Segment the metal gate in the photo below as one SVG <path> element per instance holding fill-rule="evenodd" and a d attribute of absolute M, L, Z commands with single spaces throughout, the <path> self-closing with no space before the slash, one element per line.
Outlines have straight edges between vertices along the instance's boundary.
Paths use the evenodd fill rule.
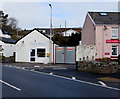
<path fill-rule="evenodd" d="M 57 45 L 56 50 L 56 63 L 64 63 L 75 64 L 75 47 L 58 47 Z"/>

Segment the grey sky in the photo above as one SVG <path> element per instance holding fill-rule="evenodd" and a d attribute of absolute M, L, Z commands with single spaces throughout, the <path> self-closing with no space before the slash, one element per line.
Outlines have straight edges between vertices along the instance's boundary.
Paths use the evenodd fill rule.
<path fill-rule="evenodd" d="M 50 11 L 50 7 L 47 5 L 50 3 L 52 4 L 53 10 L 53 27 L 60 27 L 60 24 L 63 28 L 64 27 L 65 21 L 65 19 L 67 23 L 67 27 L 82 27 L 84 22 L 84 21 L 87 11 L 110 11 L 114 12 L 118 11 L 118 2 L 2 2 L 1 10 L 2 10 L 10 16 L 8 17 L 13 17 L 17 19 L 19 22 L 19 27 L 21 27 L 23 29 L 31 29 L 36 28 L 49 27 Z"/>

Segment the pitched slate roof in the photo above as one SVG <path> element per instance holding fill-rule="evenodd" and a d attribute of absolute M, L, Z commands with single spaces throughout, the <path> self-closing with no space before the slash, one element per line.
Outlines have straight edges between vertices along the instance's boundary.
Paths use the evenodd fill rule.
<path fill-rule="evenodd" d="M 119 18 L 120 16 L 120 12 L 88 12 L 91 17 L 95 23 L 96 24 L 113 24 L 118 25 L 119 24 L 120 26 L 120 18 Z"/>
<path fill-rule="evenodd" d="M 16 40 L 14 40 L 10 38 L 0 37 L 0 41 L 5 42 L 3 43 L 15 44 Z"/>

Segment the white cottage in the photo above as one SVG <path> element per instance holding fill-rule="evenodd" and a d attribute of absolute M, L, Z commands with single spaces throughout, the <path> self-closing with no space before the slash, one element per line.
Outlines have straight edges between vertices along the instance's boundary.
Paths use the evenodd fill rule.
<path fill-rule="evenodd" d="M 15 61 L 18 62 L 31 62 L 42 63 L 46 64 L 49 63 L 50 55 L 50 38 L 44 34 L 42 33 L 37 29 L 33 29 L 30 33 L 26 34 L 24 37 L 17 41 L 16 46 L 16 54 Z M 51 57 L 51 62 L 54 62 L 54 52 L 53 54 L 54 45 L 52 41 Z"/>
<path fill-rule="evenodd" d="M 73 32 L 74 35 L 75 33 L 76 35 L 77 31 L 72 29 L 69 29 L 69 30 L 62 32 L 63 36 L 71 36 Z"/>
<path fill-rule="evenodd" d="M 2 56 L 9 57 L 14 55 L 15 51 L 15 43 L 16 41 L 12 39 L 11 38 L 12 33 L 11 35 L 11 33 L 4 30 L 1 30 L 0 28 L 0 56 Z"/>

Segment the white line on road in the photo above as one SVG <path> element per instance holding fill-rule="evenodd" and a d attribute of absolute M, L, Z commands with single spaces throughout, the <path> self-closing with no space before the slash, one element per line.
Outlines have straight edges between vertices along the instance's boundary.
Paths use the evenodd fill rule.
<path fill-rule="evenodd" d="M 14 86 L 4 81 L 0 80 L 0 82 L 1 82 L 5 84 L 19 91 L 21 91 L 21 89 Z"/>
<path fill-rule="evenodd" d="M 48 74 L 53 75 L 52 71 L 51 73 Z"/>
<path fill-rule="evenodd" d="M 22 69 L 25 69 L 25 67 L 22 67 Z"/>
<path fill-rule="evenodd" d="M 104 82 L 100 81 L 97 81 L 104 86 L 107 86 Z"/>
<path fill-rule="evenodd" d="M 41 67 L 39 66 L 33 66 L 36 67 Z"/>
<path fill-rule="evenodd" d="M 48 73 L 35 71 L 30 71 L 33 72 L 40 73 L 41 74 L 48 75 L 61 78 L 70 80 L 78 82 L 87 84 L 96 86 L 110 89 L 118 91 L 120 91 L 120 89 L 118 88 L 111 87 L 107 86 L 105 86 L 98 84 L 85 81 L 74 79 L 74 80 L 70 78 L 58 75 L 52 74 L 52 75 Z M 31 70 L 23 69 L 29 71 Z"/>
<path fill-rule="evenodd" d="M 118 88 L 111 87 L 107 86 L 105 86 L 98 84 L 85 81 L 74 79 L 73 79 L 66 77 L 58 75 L 53 74 L 53 75 L 47 73 L 35 71 L 31 71 L 34 72 L 47 75 L 51 75 L 52 76 L 61 78 L 70 80 L 75 81 L 82 83 L 83 83 L 96 86 L 110 89 L 118 91 L 120 91 L 120 89 Z"/>
<path fill-rule="evenodd" d="M 77 77 L 72 77 L 73 80 L 77 79 L 75 78 Z"/>

